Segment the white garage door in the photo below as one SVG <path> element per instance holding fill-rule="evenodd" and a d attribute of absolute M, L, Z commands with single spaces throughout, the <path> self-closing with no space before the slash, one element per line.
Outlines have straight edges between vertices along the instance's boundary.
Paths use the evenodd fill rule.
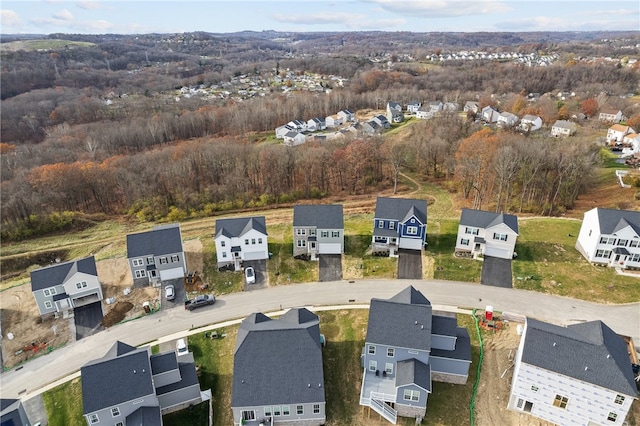
<path fill-rule="evenodd" d="M 268 258 L 268 254 L 262 251 L 256 251 L 254 252 L 245 252 L 244 255 L 244 260 L 257 260 L 266 259 Z"/>
<path fill-rule="evenodd" d="M 160 279 L 163 281 L 180 278 L 184 278 L 184 272 L 183 270 L 180 266 L 179 268 L 175 268 L 166 270 L 161 270 L 160 273 Z"/>
<path fill-rule="evenodd" d="M 510 259 L 511 258 L 509 250 L 492 247 L 486 247 L 485 250 L 485 256 L 489 256 L 506 259 Z"/>
<path fill-rule="evenodd" d="M 319 254 L 341 254 L 341 244 L 339 243 L 323 243 L 319 244 Z"/>
<path fill-rule="evenodd" d="M 414 239 L 402 238 L 400 241 L 399 248 L 406 249 L 421 250 L 422 248 L 422 243 L 423 243 L 421 239 Z"/>

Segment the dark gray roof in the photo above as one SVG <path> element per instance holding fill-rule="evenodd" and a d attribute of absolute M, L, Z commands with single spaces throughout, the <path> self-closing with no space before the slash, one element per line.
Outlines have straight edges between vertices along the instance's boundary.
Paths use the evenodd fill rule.
<path fill-rule="evenodd" d="M 180 228 L 179 224 L 172 224 L 154 228 L 153 230 L 134 234 L 128 234 L 126 238 L 127 244 L 127 257 L 130 258 L 145 256 L 158 256 L 179 253 L 183 251 Z"/>
<path fill-rule="evenodd" d="M 294 207 L 293 226 L 314 226 L 320 229 L 344 229 L 343 209 L 343 205 L 295 205 Z"/>
<path fill-rule="evenodd" d="M 527 318 L 527 323 L 522 358 L 523 362 L 569 377 L 627 395 L 636 397 L 638 393 L 634 380 L 631 364 L 624 340 L 600 320 L 571 325 L 566 328 Z"/>
<path fill-rule="evenodd" d="M 253 314 L 243 320 L 239 328 L 235 352 L 232 397 L 232 407 L 239 407 L 261 405 L 325 402 L 322 356 L 322 350 L 320 344 L 319 321 L 317 316 L 305 308 L 291 310 L 277 320 L 270 319 L 262 314 Z"/>
<path fill-rule="evenodd" d="M 628 226 L 630 226 L 640 236 L 640 211 L 620 210 L 597 208 L 596 207 L 598 219 L 600 226 L 600 232 L 603 234 L 612 234 Z"/>
<path fill-rule="evenodd" d="M 154 393 L 148 349 L 137 349 L 114 357 L 108 356 L 113 352 L 113 347 L 107 356 L 89 363 L 81 368 L 81 374 L 83 409 L 84 414 L 95 412 L 99 410 L 143 397 Z"/>
<path fill-rule="evenodd" d="M 90 256 L 85 258 L 77 260 L 56 264 L 35 270 L 31 272 L 31 285 L 32 291 L 48 288 L 64 284 L 71 276 L 78 272 L 86 273 L 90 275 L 97 276 L 97 271 L 94 256 Z"/>
<path fill-rule="evenodd" d="M 150 359 L 152 371 L 153 376 L 154 375 L 177 369 L 178 367 L 177 355 L 174 350 L 167 352 L 156 354 L 151 355 Z"/>
<path fill-rule="evenodd" d="M 265 216 L 257 216 L 255 217 L 232 218 L 224 219 L 220 219 L 216 220 L 215 228 L 216 230 L 216 237 L 222 234 L 230 238 L 241 236 L 250 230 L 254 229 L 261 233 L 267 235 Z"/>
<path fill-rule="evenodd" d="M 152 407 L 141 407 L 126 417 L 126 426 L 156 426 L 162 424 L 162 420 L 161 411 L 159 406 Z"/>
<path fill-rule="evenodd" d="M 114 358 L 136 350 L 137 348 L 120 341 L 116 341 L 103 358 Z"/>
<path fill-rule="evenodd" d="M 511 229 L 517 234 L 519 233 L 518 224 L 518 218 L 514 215 L 477 210 L 463 208 L 462 211 L 460 221 L 460 225 L 476 227 L 486 229 L 497 225 L 503 223 Z"/>
<path fill-rule="evenodd" d="M 195 385 L 199 385 L 195 364 L 192 357 L 188 357 L 182 354 L 181 358 L 189 358 L 189 362 L 179 362 L 178 366 L 180 373 L 181 379 L 180 381 L 163 386 L 156 389 L 156 393 L 158 396 L 181 389 L 191 387 Z"/>
<path fill-rule="evenodd" d="M 418 349 L 427 351 L 431 349 L 432 308 L 430 302 L 416 289 L 410 286 L 388 300 L 372 298 L 370 308 L 366 339 L 367 343 L 388 345 L 400 348 Z"/>
<path fill-rule="evenodd" d="M 412 384 L 418 385 L 429 392 L 431 392 L 431 369 L 430 365 L 422 363 L 421 361 L 414 359 L 398 361 L 396 368 L 396 379 L 395 383 L 397 387 Z"/>
<path fill-rule="evenodd" d="M 457 327 L 457 319 L 454 317 L 443 316 L 437 315 L 432 315 L 432 334 L 440 335 L 445 336 L 455 336 Z"/>
<path fill-rule="evenodd" d="M 378 197 L 376 202 L 375 219 L 388 219 L 400 221 L 404 221 L 410 215 L 415 215 L 418 220 L 423 224 L 426 224 L 427 212 L 427 202 L 424 200 L 413 199 L 393 198 Z"/>
<path fill-rule="evenodd" d="M 437 349 L 432 349 L 430 355 L 434 357 L 438 357 L 463 360 L 471 362 L 471 348 L 470 337 L 466 328 L 461 327 L 457 327 L 455 332 L 456 336 L 456 342 L 455 349 L 452 351 Z"/>
<path fill-rule="evenodd" d="M 20 400 L 18 399 L 7 399 L 4 398 L 0 399 L 0 413 L 4 413 L 6 409 L 8 413 L 12 411 L 17 410 L 20 404 Z M 4 422 L 3 425 L 4 426 Z"/>

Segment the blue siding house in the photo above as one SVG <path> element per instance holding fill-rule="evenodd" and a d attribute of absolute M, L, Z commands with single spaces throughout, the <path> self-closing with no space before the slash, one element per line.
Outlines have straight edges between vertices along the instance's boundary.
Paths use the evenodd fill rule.
<path fill-rule="evenodd" d="M 427 203 L 425 200 L 377 197 L 372 243 L 372 252 L 376 255 L 388 255 L 392 257 L 398 257 L 398 249 L 422 250 L 426 242 Z"/>

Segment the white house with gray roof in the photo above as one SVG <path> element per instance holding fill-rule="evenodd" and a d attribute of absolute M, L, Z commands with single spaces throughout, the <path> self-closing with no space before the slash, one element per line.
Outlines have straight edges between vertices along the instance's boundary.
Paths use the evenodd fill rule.
<path fill-rule="evenodd" d="M 134 286 L 145 286 L 151 284 L 158 287 L 164 281 L 181 278 L 185 276 L 187 270 L 186 259 L 183 248 L 180 225 L 176 223 L 157 226 L 150 231 L 132 234 L 128 234 L 126 238 L 128 263 L 133 277 Z"/>
<path fill-rule="evenodd" d="M 584 213 L 583 220 L 575 247 L 589 262 L 624 269 L 640 269 L 640 212 L 636 211 L 595 208 Z"/>
<path fill-rule="evenodd" d="M 324 379 L 321 341 L 318 316 L 304 308 L 290 309 L 278 319 L 272 319 L 261 313 L 254 313 L 243 320 L 239 328 L 234 355 L 234 366 L 231 405 L 235 425 L 255 426 L 281 424 L 305 426 L 315 426 L 324 425 L 326 420 Z"/>
<path fill-rule="evenodd" d="M 624 340 L 600 320 L 562 327 L 527 318 L 516 356 L 508 408 L 515 411 L 522 412 L 559 425 L 623 425 L 632 403 L 638 396 L 631 363 Z"/>
<path fill-rule="evenodd" d="M 377 254 L 398 257 L 398 249 L 422 250 L 426 242 L 427 203 L 425 200 L 411 199 L 377 197 L 372 242 L 372 253 Z"/>
<path fill-rule="evenodd" d="M 151 355 L 150 347 L 136 348 L 117 340 L 104 357 L 88 363 L 81 368 L 83 414 L 89 426 L 98 425 L 118 426 L 133 425 L 162 425 L 162 415 L 177 411 L 199 403 L 207 397 L 207 393 L 200 390 L 192 352 L 178 357 L 175 350 Z"/>
<path fill-rule="evenodd" d="M 371 299 L 365 344 L 362 354 L 363 377 L 359 404 L 370 408 L 395 425 L 398 416 L 421 419 L 426 414 L 428 397 L 432 390 L 432 381 L 466 384 L 471 358 L 470 338 L 466 328 L 458 327 L 456 317 L 433 314 L 430 301 L 411 285 L 389 299 Z"/>
<path fill-rule="evenodd" d="M 469 253 L 474 257 L 484 255 L 506 259 L 513 259 L 517 237 L 519 236 L 518 219 L 514 215 L 463 208 L 461 214 L 458 230 L 455 249 L 456 253 Z"/>
<path fill-rule="evenodd" d="M 216 233 L 214 238 L 216 247 L 217 263 L 218 268 L 231 267 L 235 270 L 240 270 L 243 261 L 268 259 L 268 246 L 266 224 L 265 216 L 256 216 L 254 217 L 230 218 L 216 220 L 215 229 Z"/>
<path fill-rule="evenodd" d="M 78 307 L 101 301 L 103 297 L 101 285 L 99 281 L 94 257 L 90 256 L 82 259 L 56 264 L 46 267 L 37 269 L 31 272 L 31 289 L 41 316 L 52 314 L 66 314 Z"/>
<path fill-rule="evenodd" d="M 570 136 L 574 134 L 577 130 L 577 125 L 571 121 L 563 120 L 558 120 L 552 125 L 551 132 L 552 136 L 556 137 L 561 136 Z"/>
<path fill-rule="evenodd" d="M 342 254 L 344 251 L 344 230 L 343 205 L 295 205 L 293 215 L 293 235 L 294 239 L 293 250 L 293 256 L 298 257 L 303 256 L 308 257 L 312 260 L 317 260 L 318 255 L 327 254 Z"/>

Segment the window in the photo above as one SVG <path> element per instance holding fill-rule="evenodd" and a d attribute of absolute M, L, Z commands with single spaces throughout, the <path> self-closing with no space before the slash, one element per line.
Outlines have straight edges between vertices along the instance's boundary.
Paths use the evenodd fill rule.
<path fill-rule="evenodd" d="M 172 255 L 171 257 L 171 261 L 172 263 L 177 262 L 179 262 L 179 256 L 177 255 Z"/>
<path fill-rule="evenodd" d="M 167 257 L 161 257 L 160 260 L 160 264 L 167 264 L 168 262 L 168 261 Z"/>
<path fill-rule="evenodd" d="M 633 240 L 629 242 L 629 247 L 632 248 L 638 247 L 640 245 L 640 241 L 634 240 Z"/>
<path fill-rule="evenodd" d="M 258 244 L 262 244 L 262 238 L 258 238 Z"/>
<path fill-rule="evenodd" d="M 394 355 L 395 349 L 393 348 L 388 348 L 387 351 L 387 357 L 394 357 Z"/>
<path fill-rule="evenodd" d="M 134 273 L 136 278 L 141 278 L 146 277 L 146 271 L 144 270 L 136 270 Z"/>
<path fill-rule="evenodd" d="M 324 238 L 328 238 L 329 234 L 329 231 L 321 231 L 321 237 Z"/>
<path fill-rule="evenodd" d="M 290 414 L 290 406 L 286 405 L 284 406 L 282 406 L 282 415 L 285 416 L 289 416 Z"/>
<path fill-rule="evenodd" d="M 314 404 L 313 407 L 313 413 L 316 414 L 320 413 L 320 404 Z"/>
<path fill-rule="evenodd" d="M 50 296 L 58 294 L 55 288 L 48 288 L 50 289 L 45 289 L 43 292 L 45 296 Z"/>
<path fill-rule="evenodd" d="M 147 264 L 150 265 L 154 265 L 155 263 L 154 257 L 153 256 L 149 256 L 148 258 L 147 256 Z"/>
<path fill-rule="evenodd" d="M 609 412 L 607 419 L 607 420 L 612 422 L 616 422 L 617 418 L 617 414 L 613 412 Z"/>
<path fill-rule="evenodd" d="M 297 405 L 296 408 L 296 414 L 299 415 L 303 415 L 304 413 L 304 409 L 303 405 Z"/>
<path fill-rule="evenodd" d="M 391 221 L 390 223 L 389 221 L 389 229 L 395 229 L 395 222 Z"/>
<path fill-rule="evenodd" d="M 420 392 L 419 391 L 411 390 L 404 390 L 403 399 L 409 401 L 419 401 L 420 396 Z"/>
<path fill-rule="evenodd" d="M 256 239 L 254 238 L 251 239 L 251 244 L 254 245 L 256 244 Z"/>
<path fill-rule="evenodd" d="M 463 245 L 468 246 L 469 244 L 469 239 L 461 239 L 461 242 L 460 240 L 461 245 Z"/>
<path fill-rule="evenodd" d="M 296 235 L 297 235 L 301 236 L 306 235 L 306 229 L 300 228 L 299 227 L 296 231 Z"/>
<path fill-rule="evenodd" d="M 370 360 L 369 363 L 369 371 L 376 371 L 377 369 L 377 361 L 373 360 Z"/>
<path fill-rule="evenodd" d="M 135 267 L 143 266 L 143 260 L 139 258 L 137 258 L 132 260 L 132 265 Z"/>
<path fill-rule="evenodd" d="M 617 245 L 620 246 L 626 247 L 628 243 L 628 240 L 626 239 L 619 239 Z"/>
<path fill-rule="evenodd" d="M 99 418 L 97 414 L 90 414 L 89 416 L 89 420 L 91 424 L 97 423 L 99 422 Z"/>
<path fill-rule="evenodd" d="M 372 355 L 375 355 L 376 351 L 376 347 L 372 345 L 369 345 L 368 348 L 368 353 Z"/>
<path fill-rule="evenodd" d="M 384 221 L 378 221 L 378 228 L 384 228 Z"/>
<path fill-rule="evenodd" d="M 281 407 L 279 406 L 273 406 L 273 415 L 276 416 L 281 416 Z"/>
<path fill-rule="evenodd" d="M 86 288 L 87 286 L 86 280 L 82 282 L 76 283 L 77 290 L 78 289 Z"/>
<path fill-rule="evenodd" d="M 493 236 L 493 238 L 494 240 L 507 241 L 507 234 L 498 233 L 494 233 Z"/>
<path fill-rule="evenodd" d="M 221 247 L 226 247 L 226 242 L 225 241 L 221 241 Z"/>
<path fill-rule="evenodd" d="M 418 227 L 414 226 L 409 226 L 405 229 L 407 229 L 407 234 L 410 235 L 417 235 L 418 233 Z"/>
<path fill-rule="evenodd" d="M 478 235 L 479 233 L 479 229 L 477 228 L 470 227 L 466 227 L 465 230 L 465 234 Z"/>
<path fill-rule="evenodd" d="M 624 403 L 625 399 L 626 398 L 622 395 L 616 395 L 614 402 L 617 404 L 622 405 Z"/>
<path fill-rule="evenodd" d="M 124 426 L 124 423 L 122 422 L 118 422 L 114 425 L 117 426 Z"/>
<path fill-rule="evenodd" d="M 629 259 L 629 261 L 634 262 L 640 262 L 640 254 L 633 254 Z"/>
<path fill-rule="evenodd" d="M 611 253 L 611 251 L 610 250 L 606 250 L 598 249 L 596 252 L 595 257 L 608 258 L 610 257 Z"/>
<path fill-rule="evenodd" d="M 518 399 L 517 406 L 518 409 L 522 409 L 522 408 L 524 404 L 524 400 L 522 399 Z"/>
<path fill-rule="evenodd" d="M 44 303 L 44 307 L 47 309 L 51 309 L 53 306 L 51 301 L 45 301 Z"/>
<path fill-rule="evenodd" d="M 386 363 L 385 366 L 385 372 L 388 374 L 393 374 L 394 363 Z"/>
<path fill-rule="evenodd" d="M 340 236 L 340 232 L 338 231 L 332 231 L 331 235 L 333 239 L 334 238 L 339 238 Z"/>
<path fill-rule="evenodd" d="M 227 256 L 227 252 L 222 252 L 222 258 L 226 258 Z"/>
<path fill-rule="evenodd" d="M 111 411 L 112 417 L 116 417 L 120 416 L 120 411 L 118 407 L 115 407 L 111 409 Z"/>
<path fill-rule="evenodd" d="M 613 237 L 604 237 L 604 236 L 600 238 L 600 244 L 614 244 L 615 242 L 615 238 Z"/>
<path fill-rule="evenodd" d="M 537 386 L 533 385 L 532 384 L 531 389 L 534 392 L 538 392 L 539 388 Z"/>
<path fill-rule="evenodd" d="M 248 245 L 249 243 L 249 239 L 245 239 L 244 241 L 245 245 Z"/>
<path fill-rule="evenodd" d="M 316 229 L 310 229 L 309 231 L 309 235 L 311 236 L 315 236 L 316 234 Z"/>
<path fill-rule="evenodd" d="M 306 240 L 297 240 L 297 247 L 306 247 Z"/>
<path fill-rule="evenodd" d="M 560 395 L 556 395 L 553 402 L 553 406 L 565 409 L 568 403 L 568 398 Z"/>
<path fill-rule="evenodd" d="M 242 420 L 248 421 L 251 420 L 255 420 L 255 411 L 251 410 L 245 410 L 244 412 L 243 410 L 241 414 Z"/>

